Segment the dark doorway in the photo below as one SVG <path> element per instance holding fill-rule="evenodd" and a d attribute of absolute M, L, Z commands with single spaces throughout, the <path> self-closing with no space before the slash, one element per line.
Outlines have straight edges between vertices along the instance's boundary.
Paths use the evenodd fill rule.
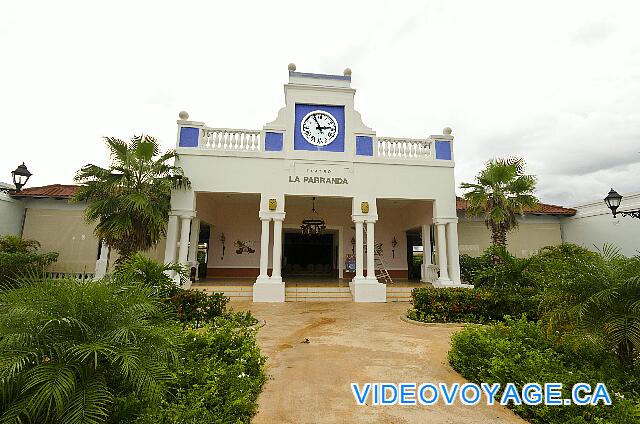
<path fill-rule="evenodd" d="M 406 232 L 407 248 L 407 256 L 408 278 L 410 280 L 419 280 L 421 277 L 421 266 L 423 258 L 423 252 L 419 249 L 414 248 L 418 246 L 422 247 L 422 239 L 419 231 L 411 230 Z"/>
<path fill-rule="evenodd" d="M 202 279 L 206 278 L 207 271 L 207 267 L 209 251 L 209 242 L 211 229 L 210 225 L 203 222 L 201 222 L 198 242 L 197 255 L 198 269 L 197 267 L 198 278 Z"/>
<path fill-rule="evenodd" d="M 303 235 L 297 232 L 285 232 L 283 251 L 284 260 L 283 275 L 288 276 L 335 276 L 334 245 L 334 234 L 310 235 Z"/>

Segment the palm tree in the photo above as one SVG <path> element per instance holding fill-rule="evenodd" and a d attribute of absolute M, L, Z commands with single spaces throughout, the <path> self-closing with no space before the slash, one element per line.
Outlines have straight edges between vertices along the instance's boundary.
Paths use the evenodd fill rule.
<path fill-rule="evenodd" d="M 166 224 L 170 210 L 171 189 L 190 188 L 190 181 L 184 176 L 182 168 L 166 163 L 178 157 L 173 149 L 159 156 L 159 142 L 149 135 L 133 136 L 129 143 L 112 137 L 104 138 L 111 153 L 111 164 L 107 169 L 91 164 L 85 166 L 75 175 L 75 181 L 83 184 L 74 196 L 74 201 L 86 201 L 85 217 L 88 222 L 98 221 L 95 230 L 96 236 L 118 251 L 123 261 L 135 252 L 147 250 L 156 245 L 159 240 L 166 235 Z"/>
<path fill-rule="evenodd" d="M 5 235 L 0 237 L 0 252 L 9 253 L 32 253 L 36 251 L 40 248 L 40 244 L 37 240 L 24 239 L 18 236 L 12 235 Z"/>
<path fill-rule="evenodd" d="M 583 343 L 588 342 L 615 353 L 623 365 L 631 367 L 640 352 L 640 256 L 627 258 L 620 254 L 619 250 L 606 245 L 596 253 L 574 245 L 564 244 L 559 246 L 545 247 L 537 259 L 546 286 L 541 305 L 543 312 L 543 322 L 549 333 L 558 332 L 563 335 L 565 343 L 573 339 L 579 340 Z"/>
<path fill-rule="evenodd" d="M 120 282 L 108 280 L 81 282 L 72 280 L 34 279 L 22 281 L 18 289 L 0 291 L 0 422 L 76 423 L 98 423 L 106 421 L 115 397 L 131 394 L 144 402 L 157 403 L 166 391 L 165 383 L 171 379 L 170 364 L 177 359 L 176 335 L 162 321 L 165 311 L 162 301 L 153 295 L 152 288 L 137 284 L 125 286 Z"/>
<path fill-rule="evenodd" d="M 517 158 L 509 158 L 507 159 L 493 159 L 487 162 L 485 168 L 476 177 L 476 183 L 462 183 L 460 187 L 468 191 L 464 194 L 464 198 L 468 203 L 467 214 L 473 216 L 484 216 L 485 225 L 491 230 L 491 239 L 494 246 L 506 247 L 506 235 L 508 231 L 519 226 L 515 215 L 522 215 L 525 209 L 534 207 L 538 204 L 538 200 L 533 193 L 536 187 L 536 180 L 535 176 L 524 174 L 525 163 L 523 159 Z"/>
<path fill-rule="evenodd" d="M 24 239 L 18 236 L 10 235 L 0 236 L 0 287 L 4 288 L 16 286 L 19 282 L 21 276 L 34 275 L 43 274 L 46 267 L 56 261 L 58 257 L 58 252 L 49 252 L 43 253 L 37 252 L 41 244 L 35 240 Z"/>

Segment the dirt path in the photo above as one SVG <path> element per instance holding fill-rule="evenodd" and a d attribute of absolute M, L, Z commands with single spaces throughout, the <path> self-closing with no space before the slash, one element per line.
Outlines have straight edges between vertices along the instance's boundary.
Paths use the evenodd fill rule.
<path fill-rule="evenodd" d="M 458 328 L 422 327 L 401 321 L 399 317 L 407 308 L 408 304 L 300 303 L 269 304 L 235 303 L 234 309 L 250 309 L 258 318 L 266 320 L 266 324 L 259 332 L 259 342 L 268 360 L 268 380 L 259 399 L 259 411 L 253 423 L 519 423 L 526 423 L 508 410 L 499 406 L 491 407 L 481 404 L 474 406 L 464 406 L 458 403 L 448 407 L 441 402 L 433 406 L 356 406 L 349 383 L 383 382 L 398 383 L 449 383 L 466 381 L 451 369 L 446 360 L 450 337 Z"/>

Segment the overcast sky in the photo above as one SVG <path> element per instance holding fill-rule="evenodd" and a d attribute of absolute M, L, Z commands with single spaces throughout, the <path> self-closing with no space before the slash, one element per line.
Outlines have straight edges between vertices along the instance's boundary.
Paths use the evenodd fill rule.
<path fill-rule="evenodd" d="M 471 181 L 487 159 L 498 156 L 521 156 L 527 160 L 529 171 L 539 177 L 538 194 L 543 202 L 568 205 L 604 197 L 612 185 L 621 193 L 640 191 L 640 2 L 446 1 L 411 2 L 391 1 L 304 1 L 130 2 L 4 1 L 0 3 L 0 181 L 9 181 L 11 171 L 24 160 L 34 174 L 29 186 L 72 182 L 74 172 L 87 162 L 106 164 L 106 150 L 100 137 L 109 135 L 127 139 L 143 131 L 159 138 L 167 149 L 175 146 L 177 112 L 187 110 L 193 120 L 203 121 L 209 126 L 258 129 L 273 119 L 284 102 L 283 85 L 288 79 L 287 64 L 294 61 L 298 71 L 341 74 L 345 67 L 353 68 L 352 87 L 357 88 L 356 105 L 365 123 L 383 136 L 427 137 L 450 125 L 455 136 L 456 182 Z"/>

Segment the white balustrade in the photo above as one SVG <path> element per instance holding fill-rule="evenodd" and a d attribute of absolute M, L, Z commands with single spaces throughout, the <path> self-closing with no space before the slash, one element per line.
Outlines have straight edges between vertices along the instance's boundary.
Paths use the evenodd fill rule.
<path fill-rule="evenodd" d="M 431 140 L 421 139 L 393 138 L 389 137 L 379 137 L 377 140 L 377 156 L 385 158 L 414 159 L 434 159 L 433 149 Z"/>
<path fill-rule="evenodd" d="M 260 130 L 254 130 L 236 129 L 210 128 L 206 127 L 201 129 L 202 132 L 199 144 L 200 148 L 215 150 L 230 151 L 258 151 L 261 149 L 260 136 Z"/>

